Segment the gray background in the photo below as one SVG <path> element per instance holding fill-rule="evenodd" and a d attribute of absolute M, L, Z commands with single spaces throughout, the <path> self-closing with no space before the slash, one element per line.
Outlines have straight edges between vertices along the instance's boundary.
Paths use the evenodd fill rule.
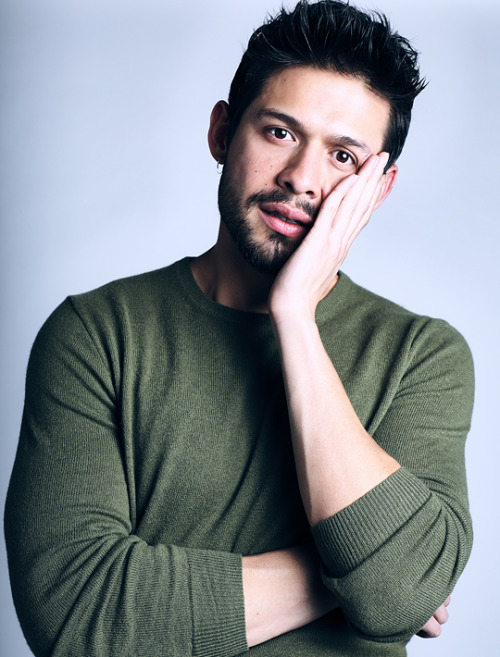
<path fill-rule="evenodd" d="M 0 0 L 1 317 L 1 410 L 0 499 L 3 504 L 14 457 L 22 409 L 24 376 L 29 350 L 42 321 L 67 294 L 84 291 L 118 277 L 160 267 L 186 254 L 196 255 L 214 243 L 217 228 L 216 187 L 219 179 L 205 143 L 208 117 L 214 103 L 225 96 L 249 33 L 280 3 L 276 0 L 171 2 L 158 0 Z M 422 51 L 422 69 L 431 83 L 418 102 L 395 190 L 354 245 L 343 269 L 359 283 L 418 312 L 446 318 L 466 336 L 474 354 L 477 373 L 477 399 L 467 454 L 471 501 L 476 537 L 472 560 L 453 594 L 450 620 L 440 640 L 412 640 L 410 656 L 496 655 L 498 506 L 497 485 L 500 455 L 495 408 L 498 403 L 499 175 L 499 72 L 500 7 L 497 0 L 452 1 L 442 0 L 366 0 L 359 5 L 387 11 L 395 27 Z M 10 597 L 4 545 L 0 541 L 0 655 L 26 657 L 30 654 L 21 634 Z"/>

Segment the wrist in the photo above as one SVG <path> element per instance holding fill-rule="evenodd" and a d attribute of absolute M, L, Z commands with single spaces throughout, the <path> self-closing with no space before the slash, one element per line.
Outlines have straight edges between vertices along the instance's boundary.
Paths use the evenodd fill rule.
<path fill-rule="evenodd" d="M 271 323 L 276 340 L 282 354 L 287 353 L 303 353 L 306 346 L 311 344 L 311 341 L 316 342 L 319 337 L 319 332 L 315 317 L 315 313 L 311 309 L 295 306 L 293 307 L 287 307 L 270 313 Z"/>
<path fill-rule="evenodd" d="M 291 298 L 286 298 L 275 296 L 270 298 L 269 305 L 269 311 L 272 321 L 277 324 L 284 322 L 301 322 L 305 320 L 314 321 L 315 315 L 316 305 L 311 303 L 307 300 L 300 299 L 299 297 Z"/>
<path fill-rule="evenodd" d="M 271 291 L 269 297 L 268 306 L 271 317 L 278 321 L 285 319 L 288 321 L 297 318 L 305 318 L 314 321 L 317 307 L 320 301 L 326 297 L 332 290 L 335 286 L 338 280 L 338 273 L 331 282 L 320 285 L 316 291 L 306 294 L 307 285 L 290 287 L 286 287 L 279 283 L 279 276 Z"/>
<path fill-rule="evenodd" d="M 300 326 L 307 326 L 308 324 L 315 323 L 315 315 L 317 304 L 306 298 L 303 298 L 298 295 L 271 295 L 269 302 L 269 312 L 272 322 L 278 325 L 283 323 Z"/>

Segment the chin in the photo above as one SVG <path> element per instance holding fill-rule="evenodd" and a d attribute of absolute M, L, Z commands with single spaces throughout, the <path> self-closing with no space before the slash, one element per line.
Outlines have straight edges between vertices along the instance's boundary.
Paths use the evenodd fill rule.
<path fill-rule="evenodd" d="M 271 275 L 277 275 L 293 253 L 286 242 L 286 238 L 284 239 L 279 234 L 270 239 L 272 243 L 265 248 L 252 243 L 248 244 L 237 245 L 246 263 L 259 272 L 259 273 Z"/>

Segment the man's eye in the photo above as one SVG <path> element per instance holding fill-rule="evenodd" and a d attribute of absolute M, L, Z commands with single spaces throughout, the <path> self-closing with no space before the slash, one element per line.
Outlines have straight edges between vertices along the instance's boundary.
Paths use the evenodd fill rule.
<path fill-rule="evenodd" d="M 333 153 L 334 159 L 340 164 L 344 165 L 348 165 L 355 164 L 354 158 L 347 152 L 346 151 L 338 150 Z"/>
<path fill-rule="evenodd" d="M 277 139 L 280 140 L 291 140 L 293 139 L 291 135 L 286 129 L 273 127 L 274 128 L 269 128 L 269 133 Z"/>

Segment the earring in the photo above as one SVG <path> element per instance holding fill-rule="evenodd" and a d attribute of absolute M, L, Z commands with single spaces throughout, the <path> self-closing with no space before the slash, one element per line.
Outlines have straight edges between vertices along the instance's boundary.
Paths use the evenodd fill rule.
<path fill-rule="evenodd" d="M 222 174 L 223 168 L 223 164 L 219 162 L 217 162 L 217 172 L 220 176 Z"/>

